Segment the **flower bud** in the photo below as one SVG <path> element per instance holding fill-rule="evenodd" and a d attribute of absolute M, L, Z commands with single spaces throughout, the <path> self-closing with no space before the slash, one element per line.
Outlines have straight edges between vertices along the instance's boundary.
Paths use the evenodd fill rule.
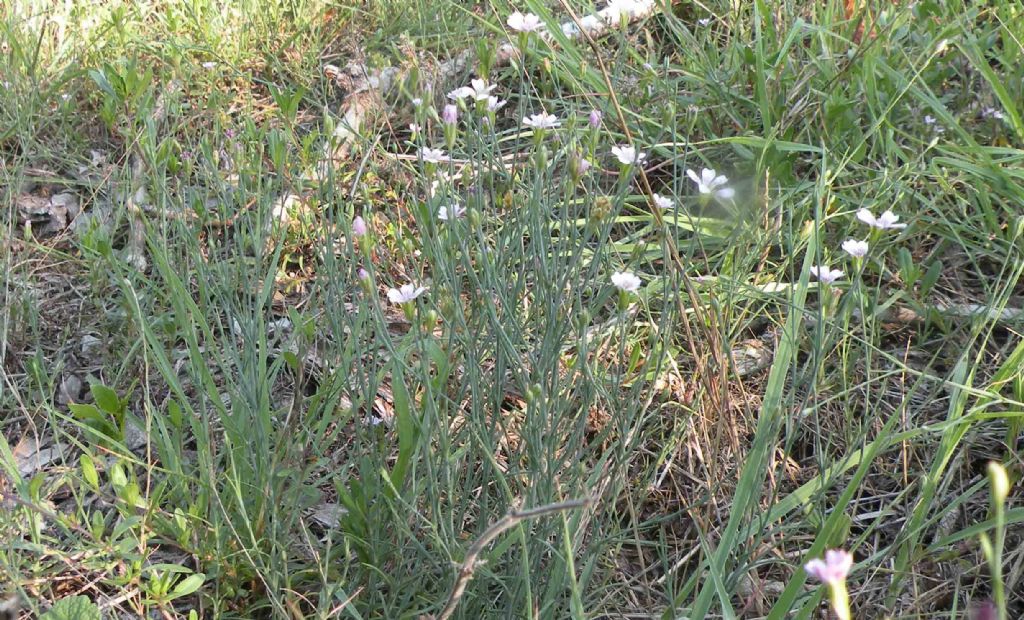
<path fill-rule="evenodd" d="M 574 184 L 579 182 L 582 177 L 584 176 L 591 166 L 591 162 L 581 155 L 575 154 L 570 157 L 569 164 L 569 170 Z"/>
<path fill-rule="evenodd" d="M 1002 504 L 1006 501 L 1010 490 L 1010 483 L 1005 469 L 1001 464 L 991 461 L 988 465 L 988 474 L 992 490 L 992 495 L 995 502 Z"/>
<path fill-rule="evenodd" d="M 373 293 L 373 284 L 372 279 L 368 271 L 361 267 L 357 272 L 360 287 L 368 294 Z"/>
<path fill-rule="evenodd" d="M 606 196 L 599 196 L 594 202 L 591 212 L 591 219 L 593 223 L 600 223 L 606 220 L 612 213 L 612 204 L 610 199 Z"/>
<path fill-rule="evenodd" d="M 436 310 L 430 309 L 422 316 L 422 326 L 425 331 L 431 331 L 437 324 L 439 316 Z"/>
<path fill-rule="evenodd" d="M 588 120 L 589 126 L 592 129 L 596 129 L 600 128 L 602 121 L 602 114 L 599 110 L 595 109 L 590 112 Z"/>
<path fill-rule="evenodd" d="M 452 104 L 446 104 L 442 113 L 442 120 L 447 125 L 452 125 L 456 124 L 458 116 L 458 109 L 456 105 Z"/>
<path fill-rule="evenodd" d="M 353 220 L 351 226 L 353 235 L 357 237 L 361 237 L 367 234 L 368 230 L 365 220 L 360 216 L 356 216 Z"/>

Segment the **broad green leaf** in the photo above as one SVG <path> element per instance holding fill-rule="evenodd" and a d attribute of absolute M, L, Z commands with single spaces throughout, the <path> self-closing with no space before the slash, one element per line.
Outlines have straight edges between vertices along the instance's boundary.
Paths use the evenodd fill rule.
<path fill-rule="evenodd" d="M 40 620 L 100 620 L 101 616 L 99 608 L 86 596 L 74 596 L 60 599 L 47 611 L 40 616 Z"/>

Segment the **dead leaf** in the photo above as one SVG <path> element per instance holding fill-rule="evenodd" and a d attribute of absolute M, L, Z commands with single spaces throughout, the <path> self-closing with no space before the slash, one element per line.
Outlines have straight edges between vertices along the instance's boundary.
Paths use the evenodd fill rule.
<path fill-rule="evenodd" d="M 80 378 L 76 375 L 72 373 L 67 373 L 63 379 L 57 397 L 58 402 L 62 405 L 66 405 L 70 403 L 78 402 L 80 398 L 83 384 Z"/>
<path fill-rule="evenodd" d="M 45 236 L 55 234 L 65 229 L 70 221 L 77 217 L 80 211 L 80 205 L 77 196 L 69 192 L 63 192 L 50 196 L 35 194 L 23 194 L 18 196 L 15 201 L 21 223 L 31 229 L 36 236 Z"/>
<path fill-rule="evenodd" d="M 340 523 L 340 519 L 348 512 L 345 508 L 338 504 L 334 503 L 323 503 L 312 511 L 310 518 L 314 521 L 327 528 L 337 528 Z"/>
<path fill-rule="evenodd" d="M 35 436 L 25 434 L 12 451 L 20 476 L 27 478 L 62 456 L 62 452 L 59 446 L 55 445 L 47 447 L 48 441 L 39 442 Z"/>

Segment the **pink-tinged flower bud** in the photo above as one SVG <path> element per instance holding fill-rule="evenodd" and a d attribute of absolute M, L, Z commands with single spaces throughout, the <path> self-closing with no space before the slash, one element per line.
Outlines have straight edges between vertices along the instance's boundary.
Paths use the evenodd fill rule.
<path fill-rule="evenodd" d="M 853 565 L 853 556 L 848 551 L 836 549 L 827 551 L 824 559 L 812 559 L 803 566 L 808 574 L 823 583 L 831 585 L 844 582 Z"/>
<path fill-rule="evenodd" d="M 602 114 L 599 110 L 595 109 L 590 112 L 588 120 L 590 128 L 594 129 L 598 129 L 601 125 L 602 119 Z"/>
<path fill-rule="evenodd" d="M 442 113 L 442 120 L 447 125 L 453 125 L 457 123 L 458 110 L 456 105 L 452 104 L 446 104 Z"/>
<path fill-rule="evenodd" d="M 367 231 L 368 231 L 367 226 L 364 220 L 361 216 L 356 216 L 352 222 L 352 232 L 354 236 L 360 237 L 366 235 Z"/>
<path fill-rule="evenodd" d="M 364 268 L 360 268 L 357 273 L 359 279 L 363 281 L 368 281 L 370 277 L 369 272 Z"/>
<path fill-rule="evenodd" d="M 971 616 L 972 620 L 997 620 L 998 616 L 998 611 L 994 603 L 990 601 L 985 601 L 975 607 Z"/>

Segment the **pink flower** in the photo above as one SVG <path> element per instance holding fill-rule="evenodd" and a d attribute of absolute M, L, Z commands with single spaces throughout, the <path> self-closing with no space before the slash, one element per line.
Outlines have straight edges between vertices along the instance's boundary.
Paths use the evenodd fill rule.
<path fill-rule="evenodd" d="M 853 556 L 848 551 L 836 549 L 827 551 L 824 559 L 814 559 L 807 562 L 804 566 L 805 571 L 812 577 L 828 585 L 844 583 L 853 564 Z"/>
<path fill-rule="evenodd" d="M 601 111 L 595 109 L 590 112 L 588 119 L 588 123 L 590 128 L 594 129 L 598 129 L 601 125 L 602 119 L 602 115 Z"/>

